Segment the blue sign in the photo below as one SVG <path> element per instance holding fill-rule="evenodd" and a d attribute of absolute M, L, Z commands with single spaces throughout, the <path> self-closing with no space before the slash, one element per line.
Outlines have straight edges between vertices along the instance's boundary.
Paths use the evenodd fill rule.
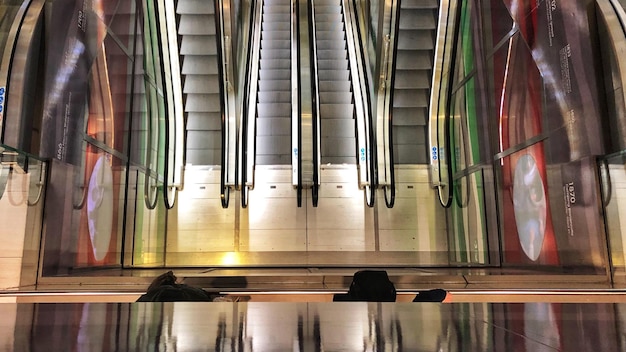
<path fill-rule="evenodd" d="M 435 146 L 434 145 L 431 149 L 431 156 L 433 161 L 439 160 L 438 159 L 438 148 Z"/>
<path fill-rule="evenodd" d="M 0 87 L 0 113 L 4 112 L 3 111 L 4 104 L 5 92 L 5 87 Z"/>

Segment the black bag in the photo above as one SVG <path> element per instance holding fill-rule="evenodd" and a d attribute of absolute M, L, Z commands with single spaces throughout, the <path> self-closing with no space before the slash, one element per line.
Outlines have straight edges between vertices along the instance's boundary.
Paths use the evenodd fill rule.
<path fill-rule="evenodd" d="M 351 285 L 347 294 L 335 294 L 332 301 L 355 301 L 378 302 L 395 302 L 396 298 L 396 290 L 394 284 L 390 281 L 386 271 L 366 270 L 355 272 Z"/>

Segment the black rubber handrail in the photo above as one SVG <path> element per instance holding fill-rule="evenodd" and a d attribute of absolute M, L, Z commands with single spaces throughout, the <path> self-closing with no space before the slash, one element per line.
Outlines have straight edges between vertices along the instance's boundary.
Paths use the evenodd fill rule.
<path fill-rule="evenodd" d="M 309 9 L 308 13 L 309 29 L 309 40 L 311 48 L 309 51 L 310 55 L 312 103 L 312 138 L 313 144 L 312 149 L 313 169 L 312 200 L 314 208 L 318 206 L 319 198 L 319 179 L 320 181 L 319 168 L 317 162 L 320 158 L 320 153 L 317 142 L 320 131 L 320 126 L 318 126 L 318 119 L 319 111 L 317 108 L 319 101 L 319 83 L 317 63 L 316 26 L 314 12 L 313 0 L 307 1 L 307 3 Z"/>
<path fill-rule="evenodd" d="M 456 41 L 452 44 L 452 52 L 450 56 L 451 60 L 448 78 L 447 91 L 445 92 L 444 111 L 444 147 L 445 159 L 447 163 L 452 163 L 452 154 L 450 148 L 450 124 L 452 92 L 452 86 L 454 81 L 455 61 L 459 44 L 457 41 L 460 29 L 460 21 L 462 10 L 462 3 L 456 11 L 454 20 L 454 32 L 452 40 Z M 452 168 L 448 165 L 446 169 L 448 184 L 448 194 L 445 200 L 441 198 L 441 187 L 438 187 L 439 199 L 440 204 L 445 208 L 449 208 L 452 203 L 454 188 L 452 184 L 453 182 Z M 439 138 L 439 133 L 437 133 L 437 146 L 441 145 Z M 442 168 L 439 166 L 439 178 L 441 179 Z M 441 158 L 437 159 L 439 163 Z"/>
<path fill-rule="evenodd" d="M 302 193 L 303 189 L 302 164 L 302 97 L 301 82 L 299 74 L 297 76 L 298 106 L 297 118 L 298 122 L 297 126 L 298 130 L 298 142 L 297 151 L 298 175 L 296 191 L 297 191 L 297 206 L 302 207 Z M 299 73 L 301 69 L 301 65 L 300 54 L 301 50 L 300 41 L 300 29 L 299 8 L 299 1 L 295 1 L 295 10 L 294 8 L 296 23 L 296 41 L 297 49 L 296 58 L 297 72 Z"/>
<path fill-rule="evenodd" d="M 226 99 L 223 83 L 224 81 L 224 75 L 222 63 L 223 61 L 222 51 L 223 47 L 222 38 L 223 35 L 221 25 L 222 21 L 221 14 L 221 7 L 219 1 L 214 1 L 214 5 L 216 37 L 216 45 L 219 89 L 220 99 L 221 141 L 221 160 L 220 183 L 220 198 L 222 208 L 228 208 L 229 202 L 230 189 L 226 185 L 226 173 L 227 169 L 225 152 L 227 136 L 226 131 L 225 98 Z"/>
<path fill-rule="evenodd" d="M 369 195 L 366 193 L 366 204 L 370 207 L 374 207 L 376 198 L 375 193 L 378 186 L 378 166 L 376 162 L 377 148 L 375 139 L 373 119 L 371 107 L 372 106 L 370 93 L 368 76 L 364 72 L 363 76 L 364 84 L 363 91 L 366 98 L 367 109 L 368 129 L 367 133 L 370 142 L 368 146 L 369 160 L 369 166 L 370 184 L 366 188 L 365 192 L 369 191 Z M 356 16 L 358 9 L 355 2 L 352 2 L 352 11 L 355 15 L 355 20 L 353 24 L 356 28 L 356 37 L 358 41 L 359 52 L 360 56 L 359 59 L 362 64 L 366 64 L 364 46 L 360 33 L 361 33 L 359 22 L 356 18 Z"/>
<path fill-rule="evenodd" d="M 248 35 L 249 41 L 246 55 L 248 63 L 246 66 L 245 74 L 244 89 L 241 123 L 241 146 L 242 150 L 241 161 L 241 182 L 240 186 L 241 192 L 241 204 L 242 208 L 247 208 L 248 202 L 248 187 L 246 186 L 247 180 L 246 169 L 247 171 L 247 161 L 248 143 L 247 139 L 248 131 L 248 120 L 249 110 L 257 107 L 250 107 L 248 103 L 249 102 L 250 86 L 251 85 L 250 76 L 253 64 L 251 58 L 252 51 L 255 43 L 252 39 L 254 38 L 255 23 L 259 22 L 259 26 L 258 30 L 261 30 L 261 22 L 262 18 L 256 18 L 256 12 L 257 2 L 263 0 L 253 0 L 251 3 L 251 9 L 250 23 Z"/>

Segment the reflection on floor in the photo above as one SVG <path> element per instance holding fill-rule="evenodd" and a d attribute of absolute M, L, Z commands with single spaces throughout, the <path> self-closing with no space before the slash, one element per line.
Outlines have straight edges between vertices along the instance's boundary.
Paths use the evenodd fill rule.
<path fill-rule="evenodd" d="M 499 303 L 374 303 L 352 302 L 316 303 L 221 302 L 217 303 L 148 303 L 12 304 L 0 304 L 0 349 L 25 351 L 49 350 L 51 346 L 60 351 L 191 351 L 204 350 L 227 351 L 521 351 L 624 351 L 626 304 L 577 304 L 543 303 L 507 304 Z"/>

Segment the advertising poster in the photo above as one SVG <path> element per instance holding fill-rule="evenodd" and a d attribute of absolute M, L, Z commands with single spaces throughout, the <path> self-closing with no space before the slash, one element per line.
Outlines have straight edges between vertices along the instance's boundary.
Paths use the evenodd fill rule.
<path fill-rule="evenodd" d="M 500 151 L 519 150 L 500 159 L 503 187 L 501 215 L 503 219 L 504 258 L 506 263 L 555 264 L 561 266 L 586 266 L 600 269 L 606 264 L 603 241 L 604 236 L 596 166 L 594 156 L 603 154 L 605 144 L 602 134 L 602 82 L 597 82 L 600 57 L 594 42 L 592 5 L 590 1 L 569 1 L 555 0 L 538 2 L 505 0 L 505 4 L 519 26 L 519 41 L 512 40 L 505 60 L 502 56 L 494 55 L 495 87 L 501 87 L 502 95 L 495 98 L 502 103 L 499 110 Z M 544 241 L 539 252 L 535 252 L 538 244 L 536 233 Z"/>
<path fill-rule="evenodd" d="M 46 18 L 46 42 L 51 44 L 46 46 L 46 75 L 43 122 L 42 129 L 47 132 L 42 134 L 41 155 L 75 165 L 80 165 L 82 139 L 84 135 L 87 104 L 89 88 L 88 74 L 92 63 L 95 57 L 95 43 L 89 43 L 89 37 L 93 35 L 91 20 L 88 15 L 91 9 L 91 3 L 83 0 L 57 0 L 50 3 L 46 9 L 49 14 Z"/>

